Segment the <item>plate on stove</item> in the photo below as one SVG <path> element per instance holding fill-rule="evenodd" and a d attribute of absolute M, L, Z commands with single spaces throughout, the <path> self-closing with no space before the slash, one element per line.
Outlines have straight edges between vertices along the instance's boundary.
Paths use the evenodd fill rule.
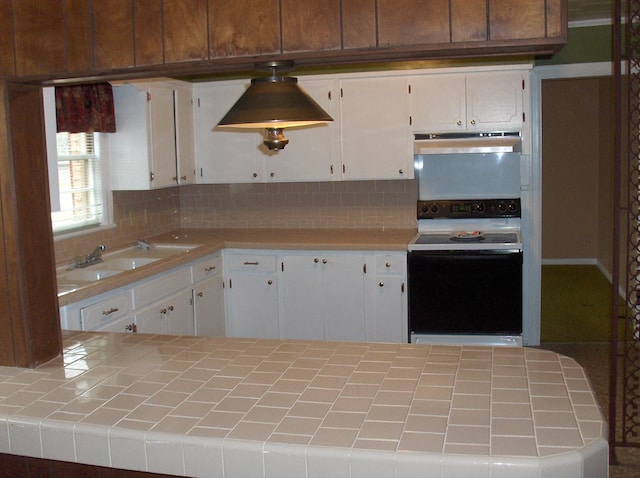
<path fill-rule="evenodd" d="M 480 241 L 485 239 L 481 231 L 457 231 L 450 234 L 450 239 L 456 241 Z"/>

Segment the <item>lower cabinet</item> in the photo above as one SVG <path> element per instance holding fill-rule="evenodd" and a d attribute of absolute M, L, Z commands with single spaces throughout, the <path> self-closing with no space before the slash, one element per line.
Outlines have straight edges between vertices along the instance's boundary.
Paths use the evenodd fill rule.
<path fill-rule="evenodd" d="M 61 308 L 60 312 L 62 329 L 70 329 L 115 332 L 133 332 L 155 334 L 186 335 L 225 335 L 225 326 L 221 255 L 219 253 L 130 285 Z"/>
<path fill-rule="evenodd" d="M 288 255 L 281 257 L 282 284 L 281 337 L 286 338 L 330 340 L 344 340 L 361 341 L 365 340 L 365 302 L 364 283 L 365 265 L 363 256 L 351 254 L 326 254 L 326 252 L 317 252 L 312 254 Z"/>
<path fill-rule="evenodd" d="M 276 274 L 276 256 L 268 254 L 232 254 L 227 254 L 225 264 L 227 291 L 226 301 L 227 307 L 227 335 L 233 337 L 270 338 L 280 338 L 278 322 L 279 309 L 278 304 L 278 278 Z"/>
<path fill-rule="evenodd" d="M 134 322 L 136 326 L 136 332 L 140 333 L 159 334 L 182 335 L 194 335 L 194 323 L 193 316 L 192 295 L 190 289 L 184 289 L 174 294 L 160 298 L 151 304 L 136 311 L 134 317 Z"/>
<path fill-rule="evenodd" d="M 406 343 L 408 339 L 406 279 L 406 252 L 332 251 L 288 251 L 227 249 L 221 254 L 216 254 L 139 282 L 62 308 L 61 313 L 62 328 L 86 330 L 159 334 L 349 341 L 368 341 Z"/>
<path fill-rule="evenodd" d="M 406 252 L 386 253 L 352 251 L 304 251 L 246 250 L 225 250 L 227 332 L 231 336 L 314 340 L 407 342 Z"/>

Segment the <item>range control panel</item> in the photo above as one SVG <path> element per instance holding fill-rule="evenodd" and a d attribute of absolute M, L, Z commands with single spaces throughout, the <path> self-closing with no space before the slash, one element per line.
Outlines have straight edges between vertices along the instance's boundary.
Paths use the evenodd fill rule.
<path fill-rule="evenodd" d="M 520 198 L 511 199 L 453 200 L 440 200 L 426 201 L 420 200 L 417 204 L 417 219 L 455 219 L 492 218 L 506 218 L 521 217 Z"/>

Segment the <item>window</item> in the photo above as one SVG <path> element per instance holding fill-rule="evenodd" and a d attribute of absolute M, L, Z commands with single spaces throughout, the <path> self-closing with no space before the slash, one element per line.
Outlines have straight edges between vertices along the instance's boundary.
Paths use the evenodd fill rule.
<path fill-rule="evenodd" d="M 111 224 L 111 194 L 108 186 L 106 164 L 107 135 L 99 133 L 55 133 L 55 102 L 52 88 L 44 88 L 45 112 L 51 205 L 51 216 L 53 233 L 57 235 L 79 232 Z"/>
<path fill-rule="evenodd" d="M 100 225 L 103 221 L 103 198 L 100 161 L 100 133 L 56 133 L 57 153 L 57 163 L 60 209 L 52 214 L 53 232 L 58 232 Z"/>

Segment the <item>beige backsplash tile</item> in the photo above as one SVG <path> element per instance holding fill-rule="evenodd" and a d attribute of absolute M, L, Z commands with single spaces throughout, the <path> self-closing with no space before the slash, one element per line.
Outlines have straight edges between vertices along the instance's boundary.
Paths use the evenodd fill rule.
<path fill-rule="evenodd" d="M 415 206 L 417 198 L 417 186 L 415 180 L 366 181 L 299 183 L 196 185 L 148 191 L 114 191 L 114 218 L 116 228 L 55 242 L 56 263 L 70 262 L 75 256 L 88 253 L 98 244 L 104 244 L 108 250 L 118 248 L 134 242 L 139 238 L 151 237 L 179 228 L 283 228 L 394 229 L 416 227 Z"/>

